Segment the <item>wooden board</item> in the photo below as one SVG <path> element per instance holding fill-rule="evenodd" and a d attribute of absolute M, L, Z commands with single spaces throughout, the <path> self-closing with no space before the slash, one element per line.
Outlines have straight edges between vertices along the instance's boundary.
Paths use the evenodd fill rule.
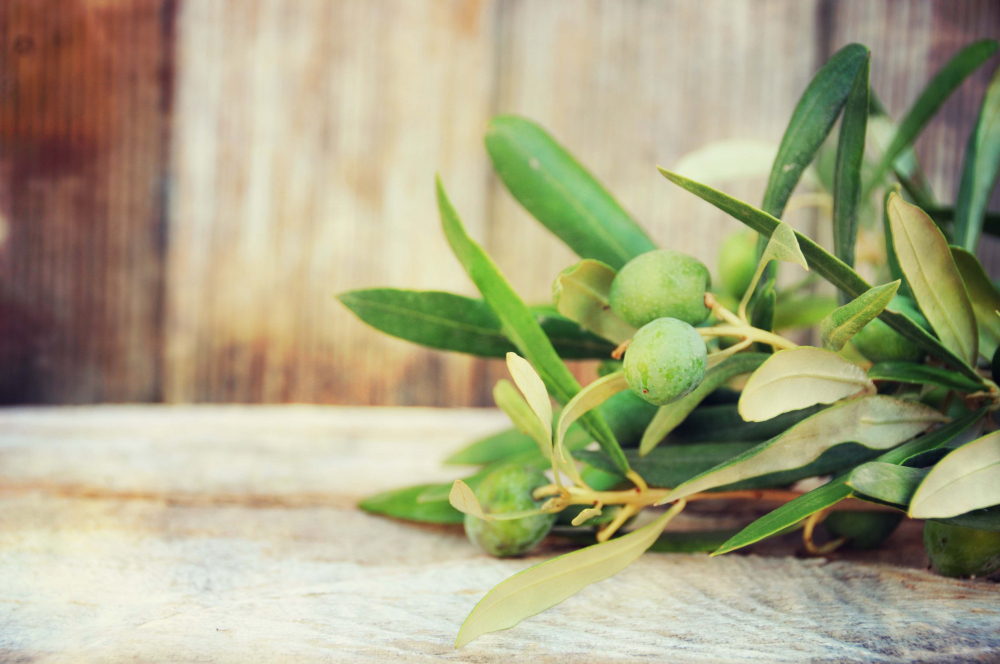
<path fill-rule="evenodd" d="M 437 461 L 465 441 L 505 426 L 504 417 L 495 411 L 359 409 L 319 407 L 181 407 L 107 406 L 90 408 L 10 409 L 0 412 L 0 660 L 43 662 L 208 661 L 424 661 L 725 662 L 948 662 L 992 660 L 1000 650 L 1000 591 L 994 583 L 945 579 L 911 566 L 778 556 L 649 554 L 618 576 L 588 588 L 557 607 L 504 632 L 485 636 L 456 653 L 451 646 L 462 620 L 491 585 L 567 547 L 551 537 L 535 557 L 515 560 L 496 560 L 474 550 L 459 528 L 423 527 L 370 516 L 352 507 L 363 495 L 409 483 L 448 480 L 460 471 L 439 466 Z M 903 557 L 916 563 L 910 536 L 872 558 L 877 561 Z"/>

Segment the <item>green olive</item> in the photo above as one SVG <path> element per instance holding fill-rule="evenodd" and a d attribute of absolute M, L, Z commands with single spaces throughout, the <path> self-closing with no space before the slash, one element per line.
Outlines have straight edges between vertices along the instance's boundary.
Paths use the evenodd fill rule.
<path fill-rule="evenodd" d="M 929 521 L 924 524 L 923 536 L 925 549 L 932 565 L 942 575 L 953 577 L 984 576 L 1000 569 L 1000 532 L 983 531 Z"/>
<path fill-rule="evenodd" d="M 899 334 L 880 319 L 875 318 L 853 337 L 852 342 L 863 355 L 873 362 L 894 361 L 918 361 L 923 358 L 924 352 L 920 346 Z M 929 324 L 911 299 L 897 294 L 886 308 L 902 313 L 925 329 L 929 329 Z"/>
<path fill-rule="evenodd" d="M 645 400 L 655 405 L 663 405 L 674 401 L 693 391 L 704 378 L 707 362 L 707 351 L 705 343 L 695 329 L 686 322 L 672 318 L 660 318 L 642 327 L 634 336 L 625 354 L 623 367 L 626 379 L 631 389 Z"/>
<path fill-rule="evenodd" d="M 734 298 L 741 298 L 750 285 L 757 268 L 757 232 L 745 229 L 729 234 L 722 242 L 718 256 L 718 271 L 720 283 L 725 291 Z"/>
<path fill-rule="evenodd" d="M 539 514 L 518 519 L 499 521 L 486 521 L 467 514 L 464 521 L 465 531 L 469 540 L 488 553 L 500 557 L 516 556 L 526 553 L 537 545 L 549 532 L 556 520 L 556 514 Z M 501 514 L 536 509 L 542 503 L 533 499 L 531 494 L 534 489 L 547 485 L 549 481 L 541 471 L 529 467 L 507 466 L 499 469 L 486 476 L 475 490 L 476 496 L 486 514 Z"/>
<path fill-rule="evenodd" d="M 856 512 L 841 511 L 831 513 L 823 522 L 824 526 L 833 537 L 847 537 L 849 546 L 859 549 L 873 549 L 877 547 L 890 537 L 903 519 L 903 514 L 899 512 Z"/>
<path fill-rule="evenodd" d="M 668 317 L 679 319 L 691 325 L 698 325 L 706 319 L 710 311 L 704 304 L 704 296 L 711 283 L 710 274 L 705 265 L 696 259 L 683 253 L 667 250 L 655 250 L 638 256 L 626 264 L 618 273 L 611 285 L 609 300 L 614 313 L 634 327 L 639 328 L 659 318 Z"/>

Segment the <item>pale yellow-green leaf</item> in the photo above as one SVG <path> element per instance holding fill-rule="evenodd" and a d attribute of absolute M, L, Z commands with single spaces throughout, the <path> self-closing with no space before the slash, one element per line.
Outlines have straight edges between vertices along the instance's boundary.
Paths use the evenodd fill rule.
<path fill-rule="evenodd" d="M 1000 504 L 1000 431 L 996 431 L 954 450 L 937 463 L 920 485 L 912 498 L 909 511 L 912 518 L 949 518 L 974 510 Z"/>
<path fill-rule="evenodd" d="M 761 276 L 769 261 L 776 260 L 794 263 L 799 265 L 808 270 L 808 264 L 802 252 L 794 231 L 790 225 L 781 221 L 775 228 L 758 263 L 755 274 L 739 306 L 739 312 L 743 314 Z"/>
<path fill-rule="evenodd" d="M 557 424 L 553 456 L 559 469 L 566 473 L 577 485 L 585 485 L 571 457 L 564 447 L 564 438 L 570 426 L 583 414 L 600 405 L 610 397 L 629 388 L 623 372 L 618 371 L 598 379 L 584 388 L 564 407 Z"/>
<path fill-rule="evenodd" d="M 552 455 L 552 443 L 550 429 L 544 427 L 536 414 L 524 399 L 519 391 L 509 381 L 502 379 L 495 384 L 493 391 L 494 400 L 498 407 L 506 413 L 518 431 L 531 437 L 538 445 L 540 450 L 545 458 L 551 461 Z"/>
<path fill-rule="evenodd" d="M 514 520 L 536 515 L 545 512 L 550 511 L 545 504 L 542 508 L 495 514 L 484 512 L 473 490 L 462 480 L 455 480 L 449 495 L 449 502 L 456 509 L 461 512 L 486 521 L 493 521 Z"/>
<path fill-rule="evenodd" d="M 537 614 L 563 601 L 589 585 L 613 576 L 640 557 L 657 539 L 669 522 L 685 506 L 682 500 L 652 523 L 624 536 L 558 557 L 520 572 L 493 588 L 476 606 L 464 622 L 456 640 L 455 647 L 460 648 L 481 635 L 513 627 L 524 619 Z"/>
<path fill-rule="evenodd" d="M 906 202 L 897 193 L 891 193 L 886 202 L 894 246 L 902 271 L 921 310 L 945 347 L 975 367 L 978 351 L 978 334 L 976 318 L 964 285 L 946 240 L 929 216 L 919 208 Z"/>
<path fill-rule="evenodd" d="M 895 295 L 901 283 L 899 279 L 890 283 L 872 288 L 850 302 L 834 310 L 821 323 L 821 333 L 824 346 L 835 351 L 841 351 L 847 343 L 852 338 L 883 311 Z"/>
<path fill-rule="evenodd" d="M 991 360 L 1000 343 L 1000 318 L 995 313 L 1000 307 L 1000 294 L 989 278 L 979 260 L 966 250 L 954 246 L 950 249 L 969 296 L 978 326 L 979 354 Z"/>
<path fill-rule="evenodd" d="M 636 330 L 614 314 L 610 307 L 609 298 L 611 285 L 617 273 L 609 266 L 597 260 L 586 259 L 565 270 L 558 276 L 553 284 L 553 300 L 559 313 L 576 322 L 586 329 L 600 336 L 620 344 L 633 336 Z"/>
<path fill-rule="evenodd" d="M 544 383 L 528 361 L 512 352 L 508 352 L 506 357 L 508 368 L 515 383 L 524 395 L 527 402 L 538 417 L 550 437 L 553 417 L 551 401 Z"/>
<path fill-rule="evenodd" d="M 738 412 L 745 421 L 765 421 L 783 413 L 808 407 L 820 403 L 827 404 L 863 392 L 875 393 L 875 387 L 864 370 L 829 350 L 806 346 L 779 351 L 766 360 L 751 376 L 743 390 L 738 403 Z"/>
<path fill-rule="evenodd" d="M 726 463 L 692 479 L 677 487 L 660 502 L 669 502 L 703 491 L 759 476 L 803 467 L 817 459 L 826 450 L 843 443 L 854 442 L 874 450 L 888 449 L 908 440 L 936 423 L 947 421 L 946 417 L 936 410 L 919 402 L 907 401 L 879 395 L 869 395 L 830 407 L 800 422 L 773 439 L 754 448 Z"/>

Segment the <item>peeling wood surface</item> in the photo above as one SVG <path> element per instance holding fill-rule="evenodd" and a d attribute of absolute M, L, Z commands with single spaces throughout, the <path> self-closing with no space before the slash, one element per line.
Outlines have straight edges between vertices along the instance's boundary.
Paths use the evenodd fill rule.
<path fill-rule="evenodd" d="M 1000 651 L 1000 591 L 994 583 L 948 580 L 924 571 L 912 545 L 914 530 L 869 562 L 765 556 L 646 555 L 626 571 L 505 632 L 484 637 L 457 652 L 450 647 L 463 618 L 488 589 L 511 574 L 567 548 L 553 537 L 536 557 L 502 562 L 476 552 L 458 528 L 417 526 L 366 515 L 352 506 L 362 495 L 408 483 L 447 480 L 457 473 L 437 462 L 468 439 L 504 427 L 504 417 L 495 411 L 254 407 L 106 406 L 89 408 L 9 409 L 0 413 L 0 660 L 37 662 L 204 661 L 499 661 L 842 662 L 948 662 L 993 660 Z M 908 560 L 910 567 L 879 561 Z"/>

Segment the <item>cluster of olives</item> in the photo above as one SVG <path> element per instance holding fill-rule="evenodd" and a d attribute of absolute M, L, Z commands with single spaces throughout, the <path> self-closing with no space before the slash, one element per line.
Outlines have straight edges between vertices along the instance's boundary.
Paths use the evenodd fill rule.
<path fill-rule="evenodd" d="M 711 277 L 705 265 L 691 256 L 670 250 L 656 250 L 638 256 L 625 265 L 614 279 L 610 292 L 610 307 L 617 316 L 638 329 L 625 353 L 623 369 L 630 388 L 644 399 L 655 405 L 665 405 L 689 393 L 701 383 L 707 367 L 707 350 L 703 339 L 693 327 L 704 322 L 711 312 L 705 305 L 705 294 L 710 285 Z"/>

